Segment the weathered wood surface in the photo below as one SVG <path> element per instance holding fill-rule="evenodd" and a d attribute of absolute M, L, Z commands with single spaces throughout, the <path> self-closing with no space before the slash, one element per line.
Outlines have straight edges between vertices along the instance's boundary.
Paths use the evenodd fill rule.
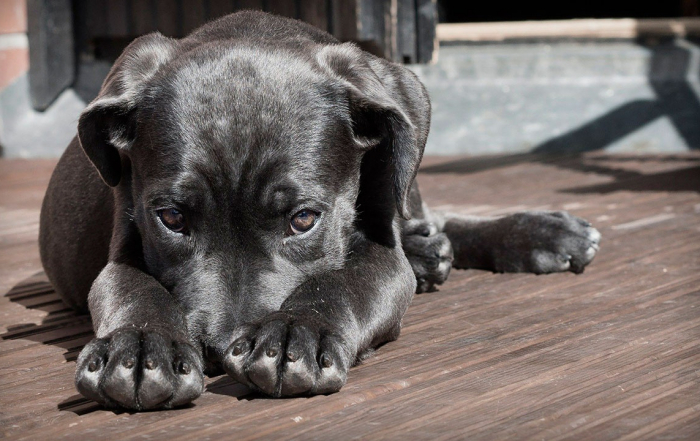
<path fill-rule="evenodd" d="M 157 30 L 167 36 L 182 37 L 206 22 L 236 11 L 247 9 L 262 10 L 284 16 L 302 20 L 334 35 L 342 41 L 356 41 L 376 54 L 396 62 L 415 63 L 428 63 L 437 55 L 436 46 L 437 6 L 435 0 L 205 0 L 74 0 L 77 51 L 84 57 L 109 58 L 115 44 L 126 45 L 132 38 Z"/>
<path fill-rule="evenodd" d="M 591 220 L 603 233 L 602 250 L 583 275 L 501 275 L 478 271 L 455 271 L 439 292 L 417 296 L 408 312 L 400 340 L 383 346 L 362 365 L 351 370 L 347 386 L 337 395 L 271 400 L 253 394 L 226 377 L 208 379 L 207 391 L 191 406 L 180 410 L 135 414 L 107 411 L 77 395 L 73 387 L 74 360 L 81 346 L 92 337 L 88 318 L 76 316 L 61 304 L 42 276 L 36 241 L 40 203 L 53 161 L 0 161 L 0 430 L 5 437 L 16 439 L 253 439 L 565 439 L 700 439 L 700 154 L 668 156 L 617 156 L 591 155 L 580 157 L 427 158 L 419 178 L 425 198 L 437 207 L 472 214 L 501 214 L 523 209 L 564 209 Z"/>

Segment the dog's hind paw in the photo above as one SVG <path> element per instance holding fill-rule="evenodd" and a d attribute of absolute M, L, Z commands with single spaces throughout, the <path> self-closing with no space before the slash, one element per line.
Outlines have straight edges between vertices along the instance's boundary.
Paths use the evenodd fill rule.
<path fill-rule="evenodd" d="M 345 384 L 348 370 L 352 361 L 351 353 L 341 339 L 330 332 L 330 327 L 315 318 L 308 318 L 281 313 L 274 313 L 267 317 L 261 325 L 241 327 L 238 331 L 238 336 L 227 350 L 223 365 L 227 373 L 235 379 L 253 389 L 275 397 L 324 394 L 336 392 Z"/>
<path fill-rule="evenodd" d="M 453 250 L 449 238 L 443 233 L 438 233 L 434 225 L 423 220 L 410 220 L 404 224 L 402 235 L 402 244 L 404 252 L 411 265 L 417 281 L 416 293 L 431 292 L 436 290 L 436 285 L 441 285 L 448 277 L 453 261 Z"/>
<path fill-rule="evenodd" d="M 201 395 L 203 389 L 202 358 L 190 344 L 173 340 L 158 332 L 129 329 L 116 330 L 109 338 L 96 338 L 86 345 L 78 357 L 76 376 L 76 386 L 79 392 L 86 397 L 111 408 L 120 407 L 133 410 L 148 410 L 162 408 L 170 408 L 189 403 Z"/>
<path fill-rule="evenodd" d="M 494 257 L 498 271 L 513 272 L 525 271 L 539 274 L 570 271 L 578 274 L 583 272 L 585 268 L 593 259 L 599 249 L 601 236 L 597 229 L 593 228 L 589 222 L 561 211 L 534 211 L 520 213 L 501 219 L 500 229 L 504 232 L 505 244 Z"/>

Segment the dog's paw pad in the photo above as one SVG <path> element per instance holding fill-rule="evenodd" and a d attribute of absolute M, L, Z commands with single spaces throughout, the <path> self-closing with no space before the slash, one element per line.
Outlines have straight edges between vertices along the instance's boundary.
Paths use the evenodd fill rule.
<path fill-rule="evenodd" d="M 340 389 L 345 383 L 349 365 L 347 352 L 339 339 L 328 334 L 329 327 L 318 321 L 287 317 L 278 314 L 272 316 L 259 326 L 246 328 L 238 334 L 243 334 L 232 343 L 224 360 L 224 368 L 229 375 L 252 388 L 273 396 L 293 396 L 334 392 Z"/>
<path fill-rule="evenodd" d="M 81 394 L 108 407 L 120 407 L 136 410 L 144 410 L 171 407 L 189 403 L 200 395 L 203 389 L 202 363 L 201 358 L 195 349 L 186 343 L 174 342 L 160 333 L 128 329 L 115 331 L 109 338 L 95 339 L 85 347 L 79 356 L 76 374 L 76 385 Z"/>
<path fill-rule="evenodd" d="M 515 219 L 519 222 L 519 227 L 523 230 L 520 234 L 521 237 L 528 237 L 532 244 L 532 257 L 530 263 L 524 263 L 525 268 L 536 273 L 545 273 L 569 271 L 576 273 L 582 273 L 585 268 L 595 257 L 600 247 L 601 233 L 587 221 L 564 212 L 531 212 L 516 215 Z"/>

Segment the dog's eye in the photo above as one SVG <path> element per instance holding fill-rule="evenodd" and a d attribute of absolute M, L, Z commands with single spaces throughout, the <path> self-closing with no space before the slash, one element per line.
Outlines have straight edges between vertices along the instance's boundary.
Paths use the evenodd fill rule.
<path fill-rule="evenodd" d="M 300 234 L 308 231 L 314 226 L 316 222 L 318 217 L 318 213 L 307 209 L 305 209 L 298 212 L 292 216 L 290 223 L 290 234 Z"/>
<path fill-rule="evenodd" d="M 173 208 L 158 210 L 157 213 L 160 219 L 164 226 L 171 230 L 175 232 L 181 233 L 185 233 L 187 229 L 187 226 L 184 215 L 178 210 Z"/>

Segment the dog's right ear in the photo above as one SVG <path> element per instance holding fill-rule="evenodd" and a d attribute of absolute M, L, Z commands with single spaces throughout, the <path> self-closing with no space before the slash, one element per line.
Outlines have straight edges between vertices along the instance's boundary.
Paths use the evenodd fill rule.
<path fill-rule="evenodd" d="M 120 151 L 127 153 L 135 138 L 136 114 L 145 89 L 149 81 L 161 67 L 173 58 L 178 42 L 156 32 L 134 40 L 116 61 L 106 78 L 98 95 L 81 114 L 78 125 L 78 135 L 81 147 L 97 170 L 105 183 L 115 187 L 120 182 L 122 173 Z"/>
<path fill-rule="evenodd" d="M 373 56 L 362 51 L 352 43 L 324 46 L 316 57 L 320 66 L 332 77 L 345 87 L 355 145 L 365 151 L 373 150 L 380 146 L 386 148 L 383 153 L 373 154 L 372 158 L 382 169 L 379 173 L 391 180 L 396 210 L 405 219 L 410 219 L 409 194 L 420 163 L 427 138 L 430 122 L 430 103 L 427 92 L 416 76 L 404 67 Z M 373 178 L 370 185 L 376 189 L 377 181 Z"/>

